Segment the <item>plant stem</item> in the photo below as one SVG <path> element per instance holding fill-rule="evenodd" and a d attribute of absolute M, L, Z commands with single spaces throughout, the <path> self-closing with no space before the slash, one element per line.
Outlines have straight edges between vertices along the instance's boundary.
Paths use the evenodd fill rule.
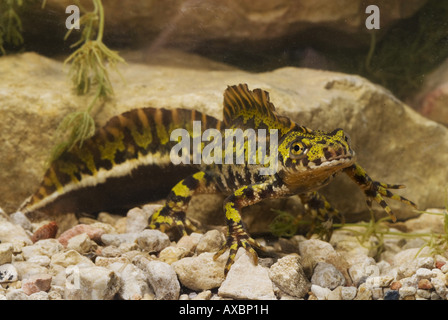
<path fill-rule="evenodd" d="M 94 0 L 95 10 L 95 12 L 99 11 L 99 27 L 97 37 L 96 41 L 97 40 L 98 42 L 102 42 L 103 35 L 104 29 L 104 10 L 102 5 L 101 0 Z"/>
<path fill-rule="evenodd" d="M 367 71 L 368 72 L 372 71 L 371 70 L 370 64 L 375 50 L 376 42 L 376 33 L 373 31 L 371 34 L 371 38 L 369 50 L 368 54 L 365 61 L 365 67 Z"/>

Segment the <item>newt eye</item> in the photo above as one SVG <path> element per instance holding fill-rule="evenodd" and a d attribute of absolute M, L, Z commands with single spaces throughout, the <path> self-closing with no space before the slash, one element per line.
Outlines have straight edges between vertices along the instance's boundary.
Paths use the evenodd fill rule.
<path fill-rule="evenodd" d="M 294 142 L 291 144 L 290 151 L 290 157 L 294 159 L 303 158 L 301 157 L 305 156 L 305 151 L 306 149 L 303 143 L 299 142 Z"/>

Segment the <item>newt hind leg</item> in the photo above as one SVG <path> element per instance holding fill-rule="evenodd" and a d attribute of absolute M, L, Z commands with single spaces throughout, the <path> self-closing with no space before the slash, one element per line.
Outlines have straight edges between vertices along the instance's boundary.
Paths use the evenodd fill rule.
<path fill-rule="evenodd" d="M 311 225 L 307 235 L 308 239 L 312 234 L 317 234 L 323 239 L 327 241 L 330 239 L 333 231 L 333 223 L 337 220 L 342 223 L 344 223 L 344 218 L 337 209 L 334 208 L 327 200 L 324 196 L 319 193 L 314 191 L 309 193 L 301 194 L 299 196 L 305 209 L 306 214 L 311 218 Z"/>

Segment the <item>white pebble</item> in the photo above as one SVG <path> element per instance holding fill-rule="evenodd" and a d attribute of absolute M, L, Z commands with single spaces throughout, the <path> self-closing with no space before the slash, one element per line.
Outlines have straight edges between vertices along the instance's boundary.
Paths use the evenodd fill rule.
<path fill-rule="evenodd" d="M 431 282 L 434 288 L 437 293 L 441 298 L 445 298 L 446 294 L 446 286 L 444 280 L 438 277 L 436 277 L 431 279 Z"/>
<path fill-rule="evenodd" d="M 314 270 L 313 275 L 311 279 L 311 283 L 332 290 L 339 286 L 343 286 L 345 283 L 345 279 L 341 272 L 337 270 L 335 266 L 331 264 L 323 262 L 319 262 L 316 266 Z"/>
<path fill-rule="evenodd" d="M 417 288 L 409 286 L 403 286 L 403 287 L 399 289 L 399 293 L 401 298 L 407 297 L 408 296 L 415 295 L 417 291 Z"/>
<path fill-rule="evenodd" d="M 342 287 L 341 292 L 341 296 L 343 300 L 353 300 L 355 297 L 357 293 L 357 288 L 355 287 Z"/>
<path fill-rule="evenodd" d="M 444 273 L 448 273 L 448 263 L 446 263 L 439 269 Z"/>
<path fill-rule="evenodd" d="M 0 265 L 13 262 L 12 261 L 13 249 L 13 245 L 10 243 L 0 243 Z"/>
<path fill-rule="evenodd" d="M 18 280 L 18 274 L 17 270 L 13 265 L 8 263 L 9 264 L 6 264 L 0 265 L 0 283 L 6 283 L 13 282 Z"/>
<path fill-rule="evenodd" d="M 312 284 L 311 287 L 311 292 L 315 295 L 318 300 L 327 300 L 331 292 L 331 290 L 327 288 L 324 288 L 318 285 Z"/>
<path fill-rule="evenodd" d="M 425 299 L 430 299 L 431 297 L 431 292 L 428 290 L 421 289 L 417 289 L 417 296 L 418 296 Z"/>
<path fill-rule="evenodd" d="M 139 247 L 143 250 L 149 252 L 158 252 L 170 245 L 170 241 L 168 236 L 164 233 L 158 230 L 153 230 L 147 229 L 140 232 L 137 237 L 136 241 Z"/>
<path fill-rule="evenodd" d="M 155 298 L 158 300 L 174 300 L 178 299 L 180 292 L 180 284 L 178 280 L 177 276 L 172 266 L 164 262 L 158 261 L 149 261 L 146 265 L 147 275 L 148 281 L 155 293 Z"/>
<path fill-rule="evenodd" d="M 424 268 L 419 268 L 418 270 L 417 268 L 416 275 L 417 279 L 429 279 L 436 276 L 436 275 L 432 270 Z"/>

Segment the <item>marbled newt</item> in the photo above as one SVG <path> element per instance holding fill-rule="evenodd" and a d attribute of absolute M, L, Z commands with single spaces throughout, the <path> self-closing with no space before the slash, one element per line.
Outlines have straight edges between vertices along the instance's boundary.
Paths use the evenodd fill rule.
<path fill-rule="evenodd" d="M 45 212 L 85 212 L 90 213 L 122 207 L 127 208 L 167 196 L 165 205 L 150 218 L 148 227 L 165 231 L 174 227 L 185 235 L 187 226 L 191 226 L 185 214 L 188 203 L 194 194 L 219 193 L 227 194 L 223 206 L 227 227 L 227 240 L 215 258 L 230 249 L 225 272 L 227 273 L 234 261 L 238 248 L 243 247 L 257 260 L 257 255 L 253 248 L 260 246 L 247 234 L 241 218 L 241 210 L 264 199 L 299 195 L 306 209 L 313 214 L 330 220 L 339 214 L 317 190 L 329 183 L 336 174 L 344 172 L 363 190 L 370 206 L 373 199 L 395 220 L 394 216 L 384 198 L 390 198 L 414 206 L 414 203 L 388 190 L 402 188 L 402 185 L 387 184 L 372 180 L 363 168 L 355 162 L 355 152 L 351 149 L 349 137 L 340 128 L 330 132 L 314 130 L 301 126 L 284 116 L 279 115 L 270 101 L 268 92 L 258 89 L 251 91 L 246 84 L 227 87 L 224 93 L 223 121 L 194 110 L 145 108 L 132 110 L 114 117 L 91 138 L 61 155 L 48 169 L 38 190 L 18 209 L 26 213 Z M 170 150 L 180 141 L 171 141 L 170 136 L 174 129 L 186 129 L 193 139 L 193 121 L 200 121 L 202 131 L 212 128 L 222 132 L 226 129 L 276 129 L 278 142 L 278 168 L 271 175 L 260 174 L 260 169 L 267 166 L 259 161 L 250 163 L 247 156 L 243 164 L 173 164 L 170 160 Z M 203 142 L 199 148 L 204 148 Z"/>

